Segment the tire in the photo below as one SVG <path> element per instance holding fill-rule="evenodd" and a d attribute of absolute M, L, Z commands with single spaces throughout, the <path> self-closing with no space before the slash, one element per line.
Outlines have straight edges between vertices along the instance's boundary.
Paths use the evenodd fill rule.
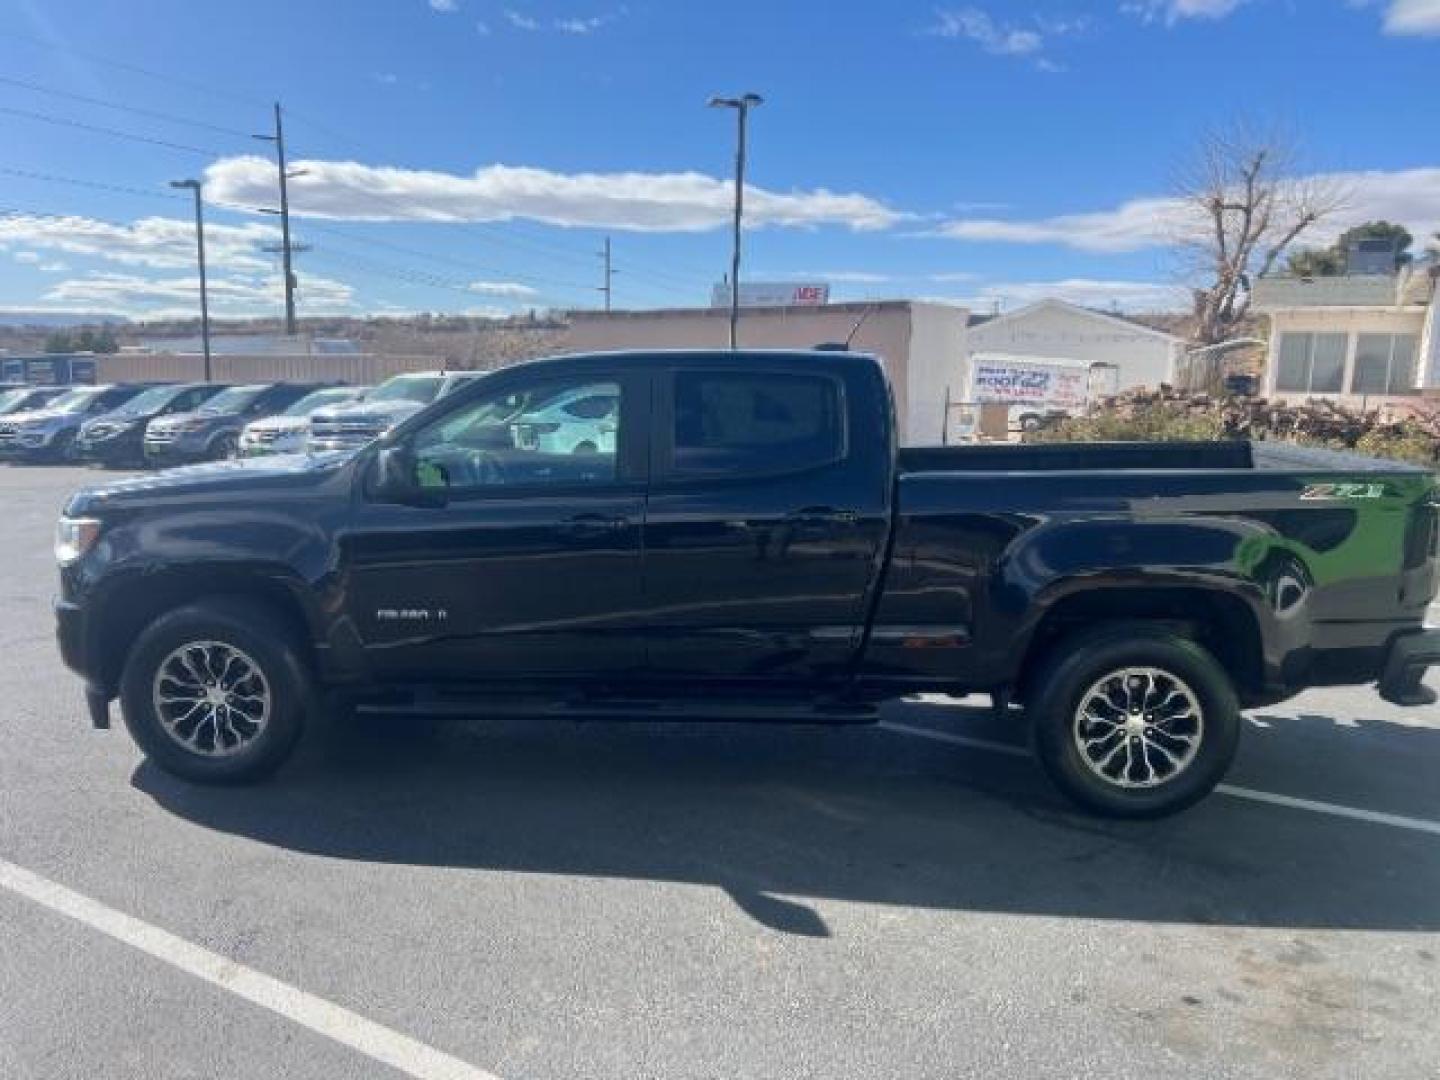
<path fill-rule="evenodd" d="M 572 453 L 576 455 L 588 455 L 598 453 L 598 448 L 595 443 L 588 441 L 583 441 L 573 449 Z"/>
<path fill-rule="evenodd" d="M 1043 425 L 1043 418 L 1035 414 L 1025 414 L 1020 419 L 1020 428 L 1022 432 L 1031 433 L 1038 431 Z"/>
<path fill-rule="evenodd" d="M 264 607 L 241 600 L 215 599 L 174 609 L 150 624 L 137 638 L 122 673 L 120 694 L 125 725 L 146 756 L 164 771 L 187 780 L 210 784 L 250 783 L 270 775 L 290 756 L 301 733 L 313 694 L 312 682 L 292 633 Z M 231 681 L 225 709 L 213 711 L 200 696 L 210 692 L 200 687 L 200 673 L 213 677 L 218 673 Z M 243 674 L 247 663 L 258 672 L 258 678 Z M 188 705 L 196 701 L 199 715 Z"/>
<path fill-rule="evenodd" d="M 238 437 L 232 434 L 217 436 L 210 446 L 208 453 L 209 460 L 216 461 L 223 461 L 235 458 L 238 453 Z"/>
<path fill-rule="evenodd" d="M 1030 683 L 1028 710 L 1038 759 L 1054 783 L 1072 800 L 1091 812 L 1114 818 L 1149 819 L 1175 814 L 1206 797 L 1223 778 L 1239 746 L 1240 714 L 1234 687 L 1214 657 L 1197 643 L 1165 630 L 1135 624 L 1103 628 L 1068 639 L 1047 659 Z"/>

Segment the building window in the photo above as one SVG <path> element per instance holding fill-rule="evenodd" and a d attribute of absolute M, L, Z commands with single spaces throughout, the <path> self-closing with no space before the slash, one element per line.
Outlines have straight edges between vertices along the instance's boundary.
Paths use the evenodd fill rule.
<path fill-rule="evenodd" d="M 1398 395 L 1414 393 L 1414 382 L 1417 338 L 1413 334 L 1359 334 L 1357 340 L 1355 364 L 1350 389 L 1354 394 L 1383 394 Z"/>
<path fill-rule="evenodd" d="M 1278 368 L 1275 389 L 1280 392 L 1323 393 L 1337 393 L 1342 391 L 1348 335 L 1343 333 L 1288 332 L 1280 335 Z"/>

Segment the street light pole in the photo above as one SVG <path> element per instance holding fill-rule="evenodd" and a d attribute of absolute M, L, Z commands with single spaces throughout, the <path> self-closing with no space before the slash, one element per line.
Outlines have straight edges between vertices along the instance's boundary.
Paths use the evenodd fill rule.
<path fill-rule="evenodd" d="M 212 365 L 204 236 L 202 186 L 199 181 L 192 179 L 172 181 L 171 186 L 175 188 L 193 190 L 194 200 L 201 307 L 202 337 L 204 360 L 204 381 L 208 383 L 212 381 Z"/>
<path fill-rule="evenodd" d="M 730 300 L 729 343 L 732 350 L 738 348 L 739 297 L 742 236 L 744 188 L 747 148 L 748 114 L 750 109 L 763 103 L 763 99 L 759 94 L 749 93 L 737 98 L 712 97 L 709 102 L 710 107 L 731 108 L 737 111 L 737 135 L 732 256 L 730 279 Z"/>

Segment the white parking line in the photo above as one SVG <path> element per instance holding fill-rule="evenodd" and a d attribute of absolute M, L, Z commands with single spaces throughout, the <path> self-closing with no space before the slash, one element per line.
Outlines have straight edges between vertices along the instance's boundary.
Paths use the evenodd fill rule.
<path fill-rule="evenodd" d="M 1221 784 L 1215 789 L 1218 794 L 1299 810 L 1436 835 L 1440 835 L 1440 821 L 1374 811 L 1225 784 Z M 1031 757 L 1030 752 L 1023 746 L 953 734 L 924 727 L 885 721 L 876 725 L 882 729 L 897 734 L 1017 757 Z"/>
<path fill-rule="evenodd" d="M 0 887 L 77 921 L 191 975 L 346 1046 L 418 1080 L 500 1080 L 496 1076 L 319 997 L 289 985 L 69 889 L 0 858 Z"/>

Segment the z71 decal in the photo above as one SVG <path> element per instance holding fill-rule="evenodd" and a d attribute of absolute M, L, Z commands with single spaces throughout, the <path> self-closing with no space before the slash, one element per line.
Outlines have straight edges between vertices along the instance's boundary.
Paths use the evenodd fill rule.
<path fill-rule="evenodd" d="M 1386 495 L 1386 489 L 1384 484 L 1346 483 L 1328 483 L 1324 484 L 1307 485 L 1301 496 L 1301 500 L 1310 501 L 1372 499 L 1380 499 Z"/>

